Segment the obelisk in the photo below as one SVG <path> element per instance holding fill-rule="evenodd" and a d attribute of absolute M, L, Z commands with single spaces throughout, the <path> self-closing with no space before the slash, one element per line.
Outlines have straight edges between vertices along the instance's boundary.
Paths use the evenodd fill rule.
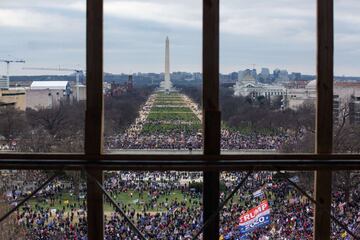
<path fill-rule="evenodd" d="M 170 52 L 169 45 L 169 39 L 170 38 L 166 37 L 165 55 L 165 85 L 168 85 L 170 82 L 170 55 L 169 50 Z"/>
<path fill-rule="evenodd" d="M 170 92 L 172 89 L 172 85 L 170 77 L 170 54 L 169 43 L 169 39 L 170 38 L 166 37 L 165 55 L 165 66 L 164 81 L 161 85 L 161 86 L 166 92 Z"/>

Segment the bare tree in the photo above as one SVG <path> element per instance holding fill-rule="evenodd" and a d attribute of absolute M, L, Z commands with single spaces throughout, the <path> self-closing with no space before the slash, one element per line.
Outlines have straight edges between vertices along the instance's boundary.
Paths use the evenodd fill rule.
<path fill-rule="evenodd" d="M 346 103 L 340 104 L 339 109 L 336 116 L 334 112 L 334 121 L 333 144 L 333 152 L 340 153 L 360 153 L 360 126 L 356 124 L 350 122 L 350 117 L 351 115 L 349 102 L 344 102 Z M 336 171 L 333 176 L 334 188 L 344 191 L 345 198 L 345 202 L 350 202 L 351 191 L 359 186 L 360 182 L 360 173 L 357 171 Z"/>
<path fill-rule="evenodd" d="M 16 139 L 24 130 L 26 126 L 23 112 L 20 111 L 16 109 L 12 106 L 5 106 L 1 108 L 0 109 L 0 135 L 1 135 L 8 141 L 10 141 Z"/>

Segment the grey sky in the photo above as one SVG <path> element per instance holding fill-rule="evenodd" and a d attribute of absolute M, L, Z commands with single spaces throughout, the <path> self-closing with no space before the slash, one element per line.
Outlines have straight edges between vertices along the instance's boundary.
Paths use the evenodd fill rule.
<path fill-rule="evenodd" d="M 179 1 L 161 0 L 105 0 L 105 71 L 114 73 L 145 72 L 162 72 L 164 67 L 164 55 L 165 37 L 170 36 L 171 71 L 201 71 L 201 28 L 202 0 L 183 0 Z M 221 72 L 229 72 L 251 67 L 255 63 L 257 68 L 268 67 L 272 70 L 277 67 L 305 73 L 314 74 L 316 65 L 315 58 L 315 0 L 221 0 L 221 50 L 220 54 Z M 58 67 L 85 68 L 85 0 L 0 0 L 0 58 L 8 57 L 23 58 L 28 62 L 23 66 Z M 360 67 L 358 63 L 360 56 L 360 17 L 358 13 L 360 9 L 360 2 L 356 0 L 335 0 L 335 48 L 335 75 L 360 75 Z M 28 74 L 42 74 L 47 72 L 28 71 L 22 70 L 23 65 L 12 65 L 12 73 L 17 75 Z M 5 73 L 5 64 L 0 64 L 0 75 Z"/>

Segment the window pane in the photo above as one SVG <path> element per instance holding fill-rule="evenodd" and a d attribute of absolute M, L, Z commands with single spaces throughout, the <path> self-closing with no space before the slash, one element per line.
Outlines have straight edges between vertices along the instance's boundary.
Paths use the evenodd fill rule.
<path fill-rule="evenodd" d="M 314 152 L 314 132 L 316 91 L 315 70 L 315 48 L 316 44 L 315 17 L 316 1 L 311 0 L 299 1 L 258 1 L 242 0 L 240 1 L 221 1 L 220 15 L 220 99 L 222 114 L 221 148 L 223 153 L 281 153 Z"/>
<path fill-rule="evenodd" d="M 333 171 L 332 190 L 332 213 L 336 219 L 340 221 L 343 224 L 353 233 L 358 237 L 360 236 L 360 225 L 359 204 L 360 196 L 359 194 L 360 190 L 359 186 L 360 180 L 360 171 Z M 342 228 L 334 222 L 332 222 L 332 239 L 355 239 Z"/>
<path fill-rule="evenodd" d="M 276 172 L 253 172 L 245 183 L 223 209 L 220 215 L 220 235 L 225 239 L 312 239 L 313 229 L 313 204 L 290 184 Z M 246 172 L 222 172 L 220 186 L 221 194 L 221 202 L 225 199 L 241 181 L 246 176 Z M 314 176 L 313 172 L 289 172 L 285 175 L 307 192 L 311 197 L 313 194 L 313 182 Z M 258 215 L 254 208 L 258 208 L 262 209 Z M 250 225 L 251 221 L 255 221 L 253 225 Z"/>
<path fill-rule="evenodd" d="M 69 1 L 71 0 L 53 1 L 36 0 L 32 1 L 16 0 L 1 0 L 0 5 L 0 144 L 0 152 L 83 152 L 84 139 L 85 85 L 85 5 L 86 0 Z"/>
<path fill-rule="evenodd" d="M 360 76 L 359 65 L 358 60 L 360 56 L 359 49 L 359 32 L 360 28 L 358 22 L 360 21 L 357 10 L 360 10 L 360 5 L 358 1 L 346 1 L 334 0 L 334 23 L 335 37 L 334 42 L 335 46 L 334 53 L 334 94 L 333 107 L 334 125 L 333 152 L 338 153 L 360 153 Z"/>
<path fill-rule="evenodd" d="M 143 235 L 148 239 L 191 239 L 200 230 L 202 222 L 202 172 L 137 172 L 113 171 L 111 172 L 105 172 L 105 184 L 106 190 L 110 193 L 114 200 L 118 202 L 122 209 L 133 222 Z M 104 207 L 105 223 L 105 239 L 137 239 L 136 234 L 129 226 L 123 218 L 107 200 Z"/>
<path fill-rule="evenodd" d="M 201 67 L 201 37 L 202 1 L 163 1 L 159 0 L 143 1 L 115 1 L 105 0 L 105 60 L 104 64 L 105 74 L 104 80 L 105 106 L 105 151 L 109 153 L 142 153 L 146 151 L 150 153 L 201 153 L 202 141 L 201 84 L 202 80 Z"/>
<path fill-rule="evenodd" d="M 65 171 L 62 176 L 58 177 L 29 200 L 14 213 L 0 223 L 1 235 L 1 239 L 79 239 L 83 240 L 87 238 L 86 199 L 86 181 L 79 171 Z M 1 178 L 1 194 L 0 215 L 2 216 L 54 174 L 54 171 L 22 170 L 1 170 L 0 174 Z"/>

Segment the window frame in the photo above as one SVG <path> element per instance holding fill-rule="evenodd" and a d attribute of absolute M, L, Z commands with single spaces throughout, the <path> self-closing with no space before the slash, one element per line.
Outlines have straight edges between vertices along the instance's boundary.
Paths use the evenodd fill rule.
<path fill-rule="evenodd" d="M 102 183 L 102 170 L 155 170 L 159 171 L 172 170 L 204 171 L 204 222 L 218 206 L 219 196 L 219 172 L 225 170 L 272 170 L 276 169 L 297 170 L 315 170 L 315 192 L 316 200 L 323 203 L 322 207 L 330 209 L 331 197 L 331 170 L 360 170 L 360 154 L 340 154 L 332 152 L 333 94 L 334 15 L 333 10 L 334 0 L 317 0 L 317 80 L 316 141 L 316 152 L 309 154 L 245 154 L 225 155 L 220 153 L 220 131 L 219 84 L 219 0 L 203 0 L 203 56 L 203 109 L 204 153 L 197 155 L 171 155 L 123 154 L 119 155 L 103 153 L 103 94 L 102 90 L 103 82 L 103 0 L 87 0 L 86 48 L 87 90 L 85 133 L 85 152 L 81 154 L 56 154 L 52 153 L 36 154 L 25 153 L 5 154 L 0 154 L 0 169 L 58 169 L 66 166 L 72 169 L 80 169 L 85 168 Z M 88 224 L 89 240 L 98 239 L 103 239 L 103 197 L 101 191 L 97 189 L 94 183 L 88 180 Z M 330 239 L 330 216 L 321 212 L 319 207 L 315 208 L 314 239 Z M 219 215 L 204 231 L 204 239 L 207 240 L 219 235 Z"/>

